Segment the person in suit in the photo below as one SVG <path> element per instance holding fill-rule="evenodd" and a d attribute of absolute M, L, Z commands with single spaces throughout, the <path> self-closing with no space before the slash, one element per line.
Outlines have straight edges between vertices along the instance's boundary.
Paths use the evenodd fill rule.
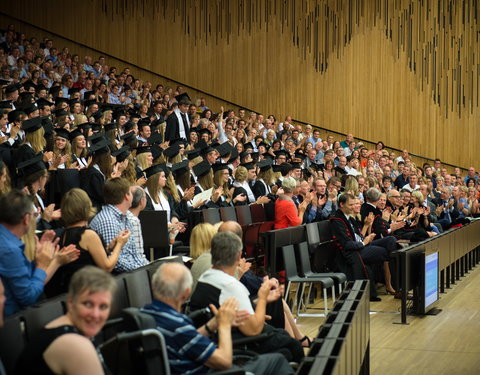
<path fill-rule="evenodd" d="M 181 139 L 189 140 L 190 127 L 190 123 L 189 118 L 187 113 L 190 103 L 191 103 L 190 98 L 186 92 L 175 97 L 178 103 L 178 107 L 168 117 L 166 122 L 166 126 L 164 140 L 169 141 Z"/>
<path fill-rule="evenodd" d="M 352 214 L 355 202 L 354 197 L 347 193 L 343 193 L 338 199 L 339 208 L 330 218 L 332 232 L 332 236 L 336 241 L 337 247 L 347 261 L 351 261 L 356 251 L 361 258 L 362 263 L 369 265 L 383 264 L 386 290 L 390 294 L 395 294 L 396 292 L 391 284 L 391 277 L 388 260 L 390 252 L 397 248 L 396 242 L 394 237 L 390 236 L 375 240 L 376 233 L 372 233 L 364 237 L 361 234 L 356 224 L 350 219 L 350 215 Z M 379 300 L 374 298 L 373 300 Z"/>

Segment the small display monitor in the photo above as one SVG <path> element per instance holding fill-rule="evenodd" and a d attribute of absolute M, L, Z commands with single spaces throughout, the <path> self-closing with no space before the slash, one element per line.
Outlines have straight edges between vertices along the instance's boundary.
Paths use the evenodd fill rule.
<path fill-rule="evenodd" d="M 439 255 L 438 251 L 425 252 L 424 277 L 424 311 L 427 312 L 429 307 L 436 302 L 439 298 Z"/>

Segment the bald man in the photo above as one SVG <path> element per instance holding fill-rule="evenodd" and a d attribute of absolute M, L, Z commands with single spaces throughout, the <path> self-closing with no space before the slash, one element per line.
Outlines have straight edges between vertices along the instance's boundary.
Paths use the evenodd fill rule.
<path fill-rule="evenodd" d="M 182 305 L 190 296 L 192 284 L 192 277 L 189 270 L 182 264 L 173 262 L 162 264 L 152 277 L 153 302 L 145 307 L 142 311 L 152 315 L 155 319 L 159 330 L 163 333 L 167 346 L 170 367 L 173 373 L 206 373 L 209 369 L 226 370 L 232 368 L 232 343 L 231 330 L 233 325 L 237 326 L 250 317 L 247 311 L 238 311 L 239 303 L 235 298 L 227 298 L 218 310 L 212 304 L 210 308 L 217 314 L 204 325 L 197 329 L 193 325 L 192 320 L 180 312 Z M 259 374 L 294 374 L 293 370 L 282 355 L 277 353 L 260 355 L 242 365 L 243 370 Z M 218 340 L 218 346 L 209 338 L 216 333 Z"/>

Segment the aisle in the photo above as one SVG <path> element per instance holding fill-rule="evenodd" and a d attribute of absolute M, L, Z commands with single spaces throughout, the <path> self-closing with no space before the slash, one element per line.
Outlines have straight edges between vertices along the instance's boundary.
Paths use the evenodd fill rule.
<path fill-rule="evenodd" d="M 437 307 L 443 310 L 439 315 L 418 317 L 408 316 L 409 325 L 392 324 L 400 321 L 399 308 L 401 303 L 391 296 L 381 295 L 382 301 L 371 304 L 371 374 L 387 375 L 404 374 L 458 374 L 466 375 L 480 374 L 480 267 L 477 266 L 456 285 L 445 294 L 441 294 Z M 311 337 L 316 337 L 319 325 L 323 323 L 323 318 L 300 317 L 298 322 L 302 330 Z"/>

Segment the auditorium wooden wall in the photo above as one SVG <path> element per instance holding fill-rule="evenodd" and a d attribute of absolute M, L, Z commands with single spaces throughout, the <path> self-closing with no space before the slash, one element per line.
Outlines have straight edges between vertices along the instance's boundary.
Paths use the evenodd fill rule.
<path fill-rule="evenodd" d="M 296 0 L 201 0 L 197 1 L 151 0 L 91 0 L 68 2 L 57 0 L 42 2 L 18 1 L 3 3 L 3 12 L 173 79 L 230 101 L 266 114 L 273 113 L 280 117 L 290 113 L 296 119 L 373 141 L 382 140 L 388 145 L 433 158 L 437 157 L 463 167 L 480 163 L 477 148 L 480 107 L 480 8 L 479 0 L 411 0 Z"/>

